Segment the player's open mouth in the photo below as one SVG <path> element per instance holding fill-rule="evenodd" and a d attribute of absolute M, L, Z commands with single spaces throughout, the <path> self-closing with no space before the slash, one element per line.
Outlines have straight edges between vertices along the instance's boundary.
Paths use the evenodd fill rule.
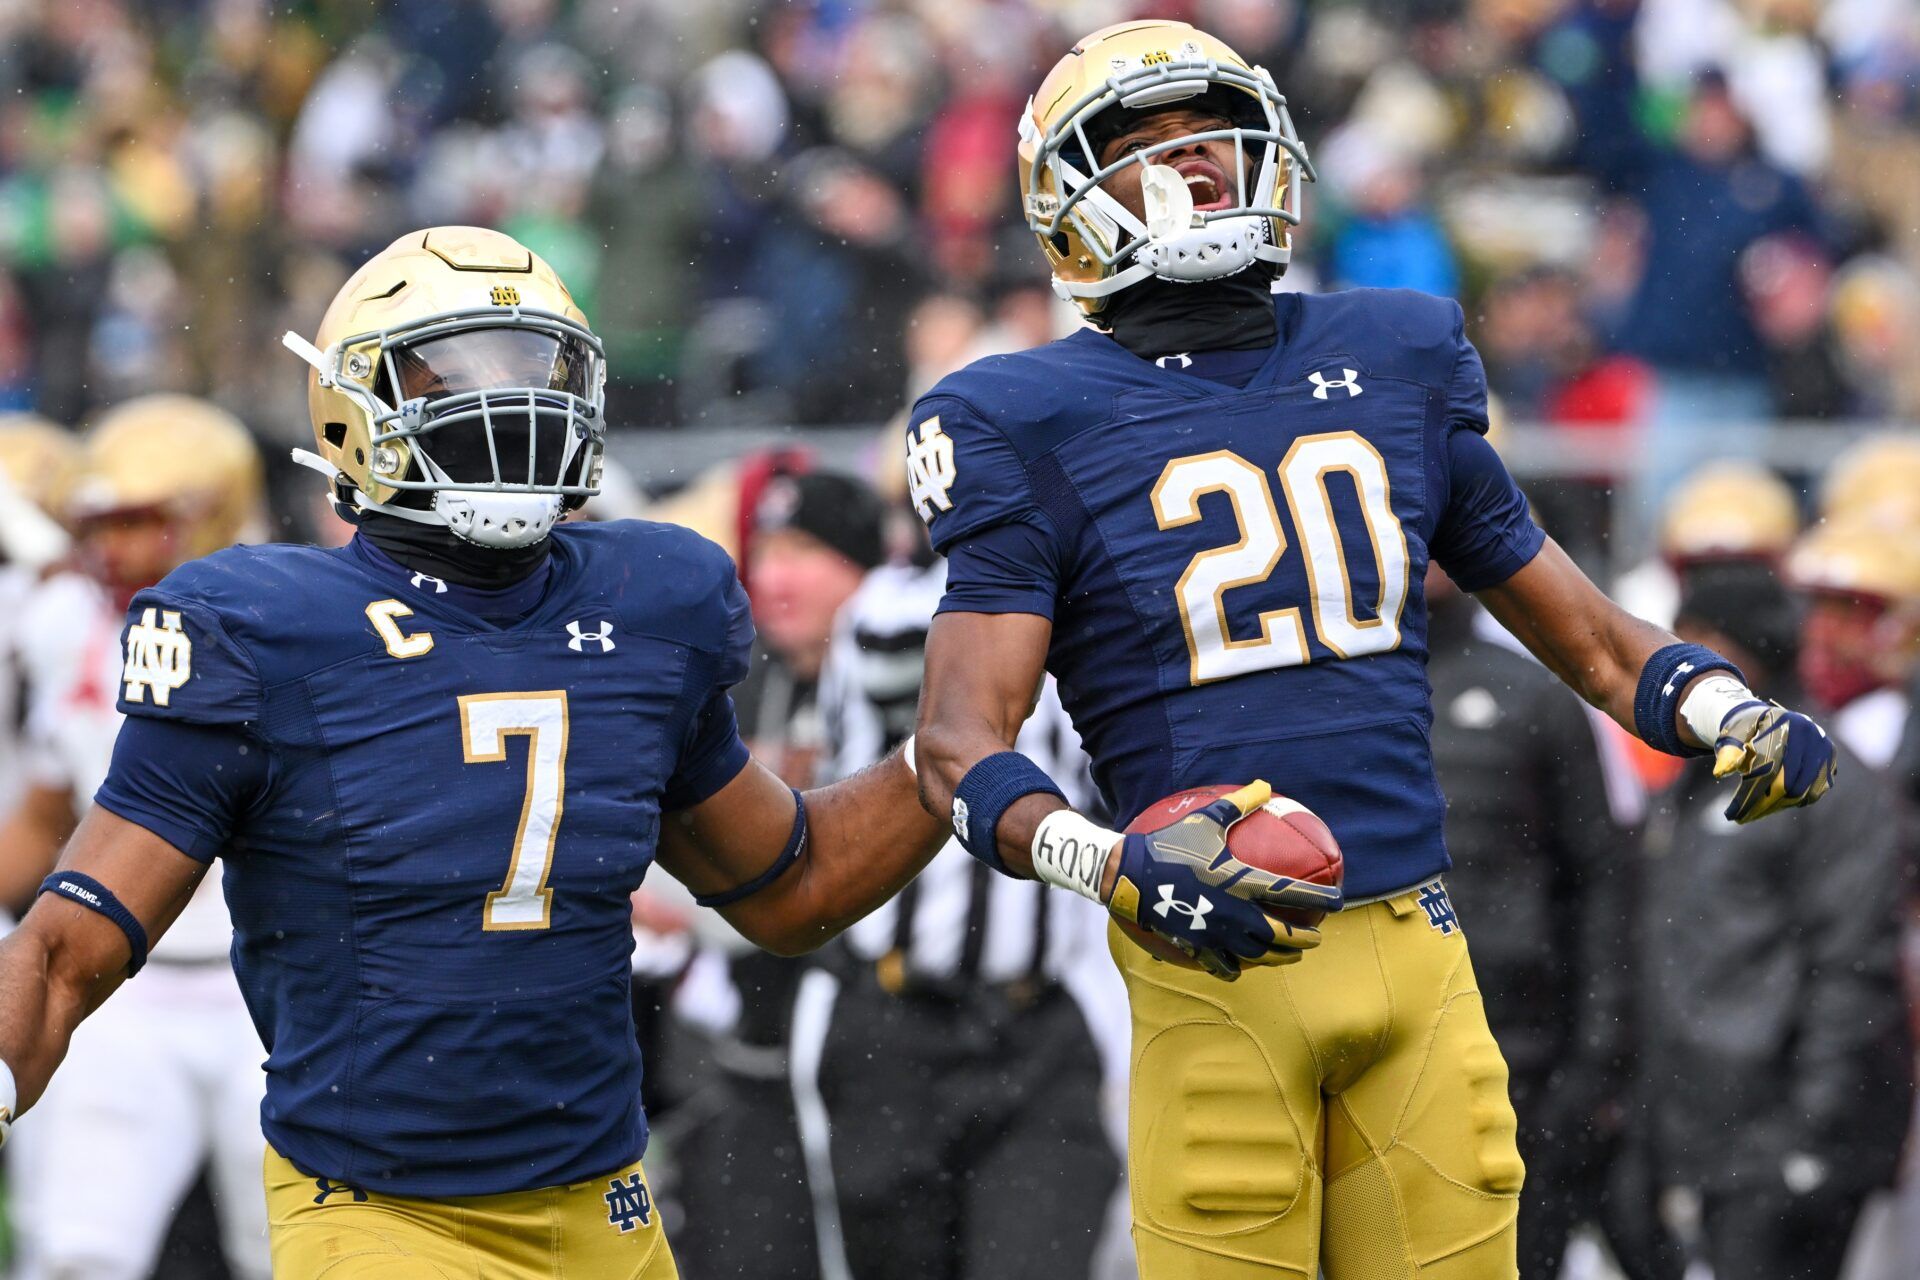
<path fill-rule="evenodd" d="M 1177 162 L 1173 167 L 1182 176 L 1192 196 L 1194 209 L 1198 211 L 1213 211 L 1228 208 L 1232 202 L 1232 195 L 1224 171 L 1210 160 L 1197 157 Z"/>

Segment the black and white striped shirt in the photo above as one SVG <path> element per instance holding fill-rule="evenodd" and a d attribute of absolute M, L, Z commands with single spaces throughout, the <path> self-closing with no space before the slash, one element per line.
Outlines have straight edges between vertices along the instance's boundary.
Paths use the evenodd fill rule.
<path fill-rule="evenodd" d="M 909 977 L 940 982 L 979 980 L 988 983 L 1061 978 L 1068 966 L 1103 946 L 1105 913 L 1081 897 L 994 873 L 955 843 L 951 842 L 899 896 L 847 930 L 844 940 L 857 957 L 876 962 L 896 951 Z M 821 678 L 820 703 L 826 734 L 829 778 L 845 777 L 877 760 L 912 731 L 921 680 L 926 633 L 945 588 L 945 561 L 929 567 L 889 566 L 874 570 L 840 613 Z M 1075 807 L 1083 807 L 1092 794 L 1088 759 L 1048 677 L 1034 712 L 1021 731 L 1015 747 L 1052 776 Z"/>

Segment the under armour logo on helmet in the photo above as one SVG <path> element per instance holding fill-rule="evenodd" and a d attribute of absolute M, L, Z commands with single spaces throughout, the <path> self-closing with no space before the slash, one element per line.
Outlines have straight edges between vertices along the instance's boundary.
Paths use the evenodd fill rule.
<path fill-rule="evenodd" d="M 1175 912 L 1185 913 L 1190 928 L 1196 932 L 1206 928 L 1204 917 L 1213 909 L 1213 904 L 1204 898 L 1197 899 L 1193 904 L 1177 900 L 1173 885 L 1163 883 L 1159 888 L 1160 903 L 1154 907 L 1155 912 L 1164 918 Z"/>
<path fill-rule="evenodd" d="M 424 589 L 425 583 L 433 583 L 434 594 L 445 594 L 448 589 L 446 582 L 439 578 L 417 571 L 411 578 L 411 585 L 418 589 Z"/>
<path fill-rule="evenodd" d="M 586 631 L 577 619 L 566 624 L 566 629 L 570 636 L 568 648 L 575 652 L 584 652 L 584 643 L 590 641 L 597 642 L 600 646 L 600 652 L 612 651 L 616 646 L 611 637 L 613 629 L 611 622 L 603 620 L 599 622 L 597 631 L 591 632 Z"/>
<path fill-rule="evenodd" d="M 1313 398 L 1320 400 L 1328 399 L 1328 391 L 1337 388 L 1346 390 L 1351 398 L 1362 394 L 1362 389 L 1358 382 L 1358 371 L 1350 368 L 1343 368 L 1341 372 L 1343 376 L 1340 380 L 1330 380 L 1321 371 L 1313 371 L 1308 376 L 1314 387 Z"/>

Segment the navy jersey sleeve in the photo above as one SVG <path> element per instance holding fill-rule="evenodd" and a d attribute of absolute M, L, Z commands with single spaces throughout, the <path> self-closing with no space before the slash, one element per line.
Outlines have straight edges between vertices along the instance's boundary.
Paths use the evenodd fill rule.
<path fill-rule="evenodd" d="M 117 709 L 129 716 L 165 719 L 207 725 L 236 725 L 259 719 L 263 686 L 250 653 L 229 632 L 218 612 L 194 601 L 166 592 L 163 587 L 141 591 L 133 599 L 122 635 L 123 670 Z"/>
<path fill-rule="evenodd" d="M 1531 519 L 1527 500 L 1484 435 L 1473 429 L 1454 429 L 1446 440 L 1447 494 L 1445 507 L 1431 544 L 1432 557 L 1464 591 L 1476 591 L 1496 586 L 1531 561 L 1544 543 L 1545 534 Z"/>
<path fill-rule="evenodd" d="M 1039 528 L 1029 523 L 1001 524 L 955 542 L 948 552 L 947 586 L 938 612 L 1027 613 L 1053 619 L 1060 570 L 1055 545 Z"/>
<path fill-rule="evenodd" d="M 1034 500 L 1027 469 L 1008 437 L 966 402 L 936 390 L 914 406 L 907 434 L 906 462 L 910 497 L 927 527 L 935 550 L 945 556 L 962 539 L 1002 524 L 1026 523 L 1050 534 L 1051 528 Z"/>
<path fill-rule="evenodd" d="M 705 801 L 733 780 L 748 763 L 749 752 L 741 737 L 729 689 L 743 680 L 748 672 L 755 636 L 748 597 L 729 560 L 724 570 L 725 618 L 721 647 L 697 710 L 691 719 L 678 762 L 662 796 L 662 807 L 668 811 L 687 808 Z"/>
<path fill-rule="evenodd" d="M 1467 426 L 1483 434 L 1488 429 L 1489 419 L 1487 381 L 1481 357 L 1473 345 L 1464 337 L 1464 315 L 1458 304 L 1453 303 L 1456 351 L 1453 370 L 1448 389 L 1446 419 L 1449 426 Z"/>
<path fill-rule="evenodd" d="M 144 716 L 129 716 L 118 735 L 108 774 L 94 798 L 97 804 L 160 837 L 189 857 L 209 863 L 227 846 L 238 818 L 262 795 L 268 783 L 270 757 L 265 745 L 238 727 L 201 725 Z"/>

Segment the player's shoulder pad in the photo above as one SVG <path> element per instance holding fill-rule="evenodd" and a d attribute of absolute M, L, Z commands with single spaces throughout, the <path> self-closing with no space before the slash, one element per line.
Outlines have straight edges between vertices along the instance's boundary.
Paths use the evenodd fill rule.
<path fill-rule="evenodd" d="M 589 592 L 601 598 L 628 629 L 682 642 L 721 660 L 722 671 L 740 670 L 727 684 L 743 679 L 754 636 L 749 604 L 734 560 L 720 545 L 691 529 L 677 524 L 635 519 L 599 522 L 568 522 L 553 533 L 578 559 Z"/>
<path fill-rule="evenodd" d="M 1025 522 L 1046 526 L 1034 498 L 1029 465 L 1068 436 L 1112 414 L 1114 391 L 1111 383 L 1084 367 L 1083 343 L 1096 335 L 1076 335 L 1032 350 L 983 358 L 944 378 L 917 401 L 908 418 L 904 453 L 909 499 L 929 529 L 934 547 L 943 554 L 961 538 L 1002 523 Z"/>
<path fill-rule="evenodd" d="M 1110 382 L 1088 366 L 1086 345 L 1107 340 L 1086 330 L 1036 348 L 984 357 L 946 376 L 922 397 L 921 404 L 960 404 L 1003 434 L 1023 457 L 1031 458 L 1053 446 L 1064 424 L 1068 428 L 1112 412 L 1113 390 Z M 927 416 L 916 406 L 914 423 Z"/>
<path fill-rule="evenodd" d="M 336 568 L 334 552 L 290 544 L 230 547 L 177 568 L 157 585 L 135 593 L 122 634 L 123 669 L 118 704 L 121 712 L 213 724 L 249 722 L 260 717 L 265 688 L 325 664 L 326 619 L 339 610 L 327 606 L 325 592 Z"/>
<path fill-rule="evenodd" d="M 1455 300 L 1408 289 L 1361 288 L 1317 295 L 1300 295 L 1301 325 L 1293 340 L 1349 356 L 1361 365 L 1361 372 L 1377 376 L 1400 377 L 1444 387 L 1451 378 L 1464 334 L 1464 315 Z"/>

